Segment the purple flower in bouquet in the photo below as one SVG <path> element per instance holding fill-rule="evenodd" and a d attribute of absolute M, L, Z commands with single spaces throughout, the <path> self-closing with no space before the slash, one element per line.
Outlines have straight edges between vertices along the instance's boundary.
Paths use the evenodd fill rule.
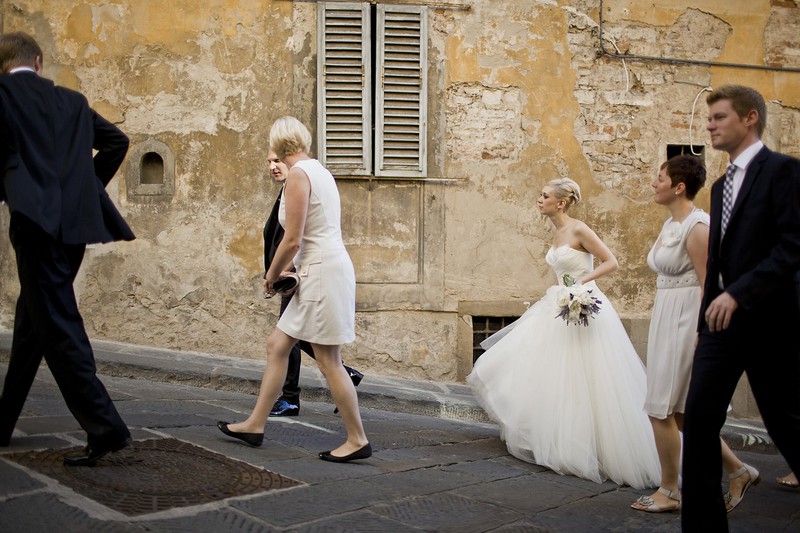
<path fill-rule="evenodd" d="M 560 311 L 556 318 L 561 318 L 569 324 L 588 326 L 588 318 L 593 318 L 600 310 L 600 305 L 602 301 L 592 295 L 592 290 L 581 284 L 575 284 L 574 279 L 568 274 L 564 274 L 563 279 L 564 285 L 560 287 L 557 297 L 557 303 L 560 308 Z"/>

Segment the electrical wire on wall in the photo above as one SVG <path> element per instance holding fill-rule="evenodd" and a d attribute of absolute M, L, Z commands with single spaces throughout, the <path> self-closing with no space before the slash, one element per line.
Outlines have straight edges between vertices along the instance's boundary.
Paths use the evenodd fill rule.
<path fill-rule="evenodd" d="M 603 36 L 602 27 L 585 13 L 580 12 L 570 6 L 564 6 L 562 9 L 570 13 L 574 16 L 580 17 L 586 24 L 594 29 L 598 29 L 599 35 L 601 40 L 606 39 L 612 44 L 618 55 L 622 56 L 622 54 L 616 43 L 615 39 L 611 36 L 607 34 Z M 626 87 L 625 93 L 630 92 L 630 76 L 625 59 L 623 57 L 622 62 L 625 77 Z"/>
<path fill-rule="evenodd" d="M 622 63 L 625 76 L 626 86 L 625 93 L 628 93 L 630 90 L 630 76 L 628 71 L 628 67 L 624 59 L 622 59 Z M 611 42 L 618 54 L 622 54 L 618 47 L 613 37 L 608 36 L 609 41 Z"/>
<path fill-rule="evenodd" d="M 783 66 L 761 65 L 700 60 L 662 56 L 650 56 L 622 53 L 612 39 L 608 39 L 614 44 L 615 53 L 606 50 L 604 44 L 607 37 L 604 33 L 604 0 L 599 1 L 599 22 L 596 26 L 599 30 L 599 47 L 598 54 L 621 61 L 626 71 L 626 83 L 628 78 L 626 60 L 631 61 L 651 62 L 684 65 L 692 65 L 714 67 L 745 69 L 771 71 L 787 73 L 800 73 L 800 68 Z M 692 136 L 693 123 L 697 101 L 703 92 L 713 91 L 712 87 L 703 87 L 696 96 L 693 104 L 689 128 L 689 142 L 690 150 L 693 155 L 700 155 L 695 152 Z"/>
<path fill-rule="evenodd" d="M 694 145 L 692 137 L 693 129 L 693 121 L 695 116 L 695 112 L 696 106 L 697 101 L 702 94 L 707 91 L 710 92 L 714 90 L 710 87 L 705 87 L 699 91 L 695 98 L 692 106 L 692 110 L 690 119 L 689 132 L 689 144 L 690 150 L 693 155 L 702 155 L 699 153 L 695 153 L 694 149 Z"/>
<path fill-rule="evenodd" d="M 621 54 L 618 49 L 616 54 L 606 50 L 603 43 L 604 35 L 603 0 L 600 0 L 599 7 L 599 53 L 608 57 L 622 60 L 626 59 L 647 62 L 656 62 L 676 64 L 699 65 L 718 67 L 761 70 L 794 73 L 800 73 L 800 68 L 779 66 L 736 63 L 710 61 L 662 56 L 651 56 L 631 54 Z"/>

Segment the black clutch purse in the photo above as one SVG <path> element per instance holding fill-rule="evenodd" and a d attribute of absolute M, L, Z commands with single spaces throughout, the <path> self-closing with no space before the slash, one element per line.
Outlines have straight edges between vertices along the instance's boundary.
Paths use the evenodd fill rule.
<path fill-rule="evenodd" d="M 280 294 L 282 295 L 293 292 L 299 284 L 299 275 L 293 273 L 288 276 L 280 279 L 273 283 L 271 287 L 272 290 L 264 295 L 265 299 L 270 298 L 276 294 Z"/>
<path fill-rule="evenodd" d="M 282 294 L 293 291 L 299 283 L 299 276 L 296 274 L 291 274 L 288 276 L 280 279 L 273 284 L 272 287 L 276 292 Z"/>

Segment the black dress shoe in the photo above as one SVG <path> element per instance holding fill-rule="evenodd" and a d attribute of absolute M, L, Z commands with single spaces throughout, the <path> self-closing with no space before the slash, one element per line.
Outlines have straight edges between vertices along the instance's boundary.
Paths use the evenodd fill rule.
<path fill-rule="evenodd" d="M 363 379 L 364 375 L 360 372 L 356 370 L 345 365 L 347 371 L 349 376 L 355 387 L 357 387 Z M 339 411 L 338 407 L 335 407 L 334 414 L 337 414 Z"/>
<path fill-rule="evenodd" d="M 346 366 L 349 376 L 354 384 L 357 388 L 364 377 L 362 373 L 356 370 Z"/>
<path fill-rule="evenodd" d="M 68 466 L 94 466 L 97 461 L 109 453 L 119 451 L 131 445 L 133 440 L 129 437 L 121 442 L 109 447 L 93 446 L 86 446 L 80 455 L 69 456 L 65 456 L 63 460 L 64 464 Z"/>
<path fill-rule="evenodd" d="M 239 439 L 252 446 L 257 447 L 261 446 L 263 442 L 264 433 L 254 433 L 236 432 L 229 429 L 228 422 L 218 421 L 217 426 L 225 435 Z"/>
<path fill-rule="evenodd" d="M 330 451 L 320 452 L 319 455 L 320 459 L 327 461 L 341 463 L 348 462 L 353 460 L 364 459 L 371 457 L 372 453 L 371 443 L 367 443 L 365 446 L 346 456 L 333 456 Z"/>

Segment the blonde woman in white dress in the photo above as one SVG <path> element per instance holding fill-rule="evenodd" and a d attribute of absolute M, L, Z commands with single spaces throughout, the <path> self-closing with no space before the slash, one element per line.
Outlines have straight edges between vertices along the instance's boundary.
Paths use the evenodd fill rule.
<path fill-rule="evenodd" d="M 597 286 L 595 280 L 617 269 L 616 257 L 591 228 L 566 212 L 581 199 L 579 185 L 571 179 L 563 178 L 545 184 L 538 200 L 539 212 L 551 220 L 554 230 L 553 243 L 545 258 L 553 270 L 558 284 L 547 289 L 546 294 L 517 320 L 482 343 L 486 351 L 480 356 L 467 380 L 487 414 L 500 425 L 502 438 L 511 454 L 522 460 L 545 466 L 560 474 L 573 475 L 600 483 L 609 479 L 618 484 L 641 488 L 656 487 L 660 475 L 657 455 L 651 429 L 642 408 L 646 387 L 644 367 L 611 303 Z M 558 295 L 563 286 L 566 273 L 601 301 L 599 313 L 584 325 L 567 323 L 559 317 Z M 600 262 L 594 269 L 594 257 Z"/>
<path fill-rule="evenodd" d="M 668 209 L 671 215 L 665 222 L 658 238 L 648 254 L 647 263 L 658 274 L 656 295 L 649 330 L 647 356 L 647 393 L 644 408 L 650 419 L 658 451 L 662 474 L 658 490 L 649 496 L 642 496 L 630 506 L 634 509 L 654 513 L 678 511 L 680 507 L 679 479 L 681 450 L 681 434 L 694 352 L 703 283 L 705 279 L 709 229 L 709 214 L 695 207 L 693 200 L 705 183 L 706 173 L 701 161 L 692 155 L 680 155 L 670 159 L 662 165 L 657 177 L 652 183 L 655 203 Z M 740 503 L 746 489 L 758 480 L 758 470 L 741 462 L 720 438 L 724 469 L 730 478 L 730 494 L 727 499 L 728 512 Z"/>
<path fill-rule="evenodd" d="M 279 210 L 279 220 L 285 231 L 264 279 L 265 294 L 274 292 L 273 285 L 280 279 L 290 275 L 293 266 L 300 280 L 296 292 L 267 340 L 267 362 L 255 408 L 247 419 L 237 423 L 218 422 L 219 429 L 225 434 L 255 446 L 262 445 L 265 425 L 271 408 L 282 392 L 291 349 L 299 339 L 312 344 L 317 363 L 328 384 L 332 397 L 340 412 L 347 435 L 346 441 L 337 448 L 319 453 L 319 459 L 335 462 L 345 462 L 371 457 L 372 449 L 365 434 L 359 410 L 356 389 L 341 361 L 340 346 L 355 340 L 355 276 L 353 266 L 342 240 L 340 198 L 333 175 L 316 160 L 310 157 L 311 135 L 308 129 L 294 117 L 283 117 L 275 122 L 270 130 L 269 147 L 289 168 Z"/>

